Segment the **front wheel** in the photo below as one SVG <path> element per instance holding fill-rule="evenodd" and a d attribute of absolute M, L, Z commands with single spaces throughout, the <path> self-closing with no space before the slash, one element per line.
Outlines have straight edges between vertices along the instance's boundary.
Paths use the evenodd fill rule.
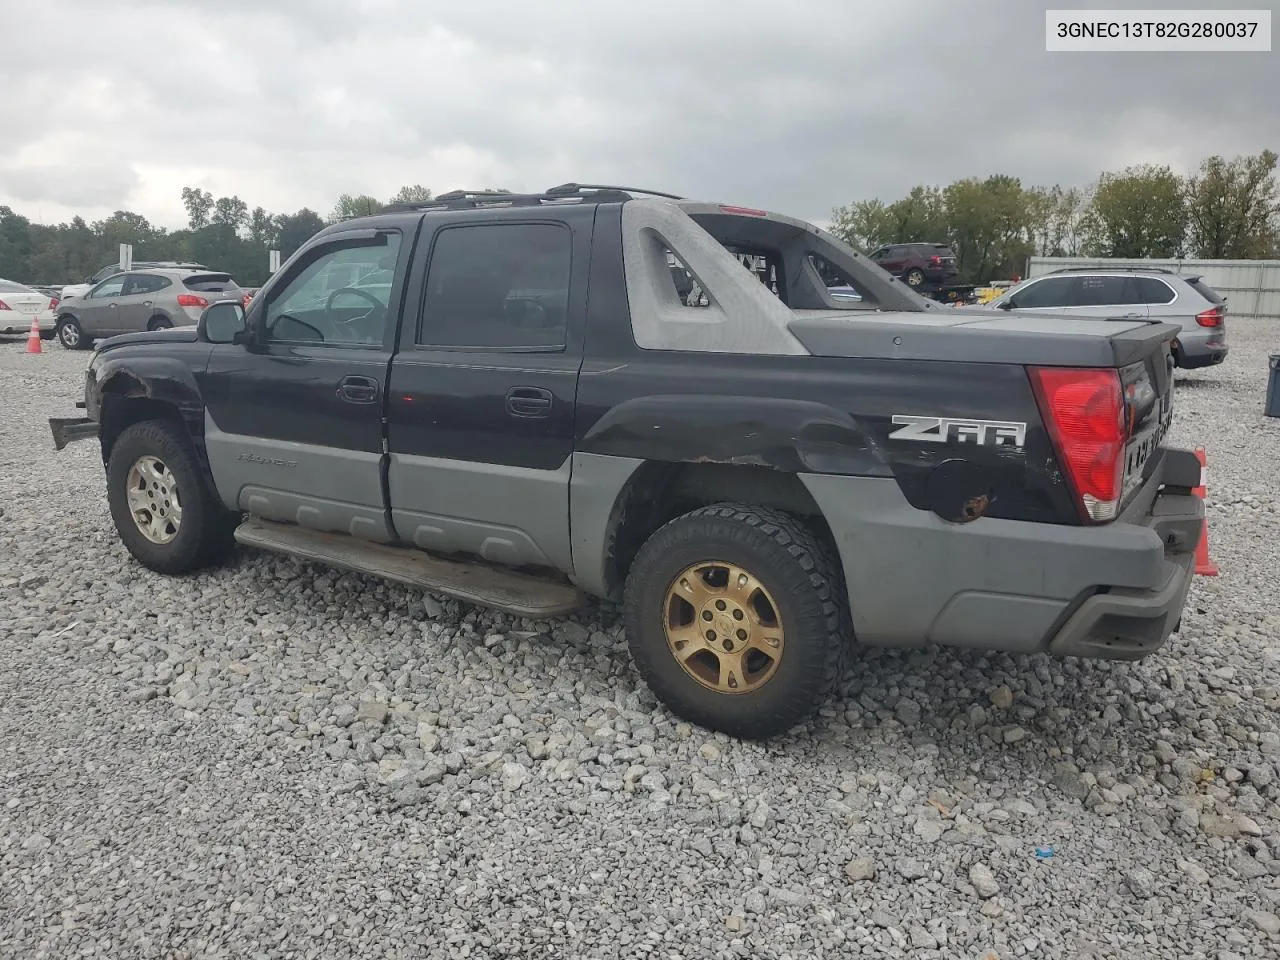
<path fill-rule="evenodd" d="M 109 506 L 117 532 L 129 552 L 146 567 L 164 574 L 183 574 L 224 559 L 233 544 L 235 520 L 203 482 L 191 443 L 179 427 L 166 421 L 154 420 L 134 424 L 122 432 L 112 448 L 107 470 Z"/>
<path fill-rule="evenodd" d="M 783 733 L 810 717 L 844 676 L 852 641 L 838 567 L 827 549 L 793 516 L 773 509 L 735 504 L 720 504 L 701 508 L 667 523 L 643 545 L 629 572 L 625 589 L 624 616 L 630 651 L 639 673 L 655 694 L 678 716 L 704 727 L 742 738 L 761 740 Z"/>
<path fill-rule="evenodd" d="M 91 342 L 84 332 L 75 317 L 63 317 L 58 320 L 55 330 L 58 341 L 67 350 L 81 350 L 87 348 Z"/>

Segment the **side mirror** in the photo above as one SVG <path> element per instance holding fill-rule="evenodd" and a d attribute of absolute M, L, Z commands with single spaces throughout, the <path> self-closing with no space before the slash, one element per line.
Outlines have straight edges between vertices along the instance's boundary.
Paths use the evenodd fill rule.
<path fill-rule="evenodd" d="M 998 309 L 1008 311 L 1014 309 L 1014 304 L 1012 300 L 1005 300 L 996 305 Z"/>
<path fill-rule="evenodd" d="M 197 333 L 201 339 L 211 343 L 220 344 L 239 343 L 246 329 L 246 323 L 244 307 L 239 301 L 220 301 L 209 306 L 202 314 L 198 324 Z"/>

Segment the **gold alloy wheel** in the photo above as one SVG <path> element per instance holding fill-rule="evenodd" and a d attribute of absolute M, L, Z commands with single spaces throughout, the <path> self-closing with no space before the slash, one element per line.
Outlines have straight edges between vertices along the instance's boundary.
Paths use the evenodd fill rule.
<path fill-rule="evenodd" d="M 131 515 L 140 532 L 151 542 L 160 545 L 168 544 L 177 536 L 181 524 L 182 512 L 177 484 L 173 474 L 162 461 L 153 456 L 142 456 L 132 465 L 126 479 L 127 500 Z"/>
<path fill-rule="evenodd" d="M 783 654 L 784 632 L 778 605 L 762 584 L 743 567 L 716 561 L 703 561 L 687 568 L 672 580 L 665 597 L 664 630 L 672 655 L 690 676 L 707 688 L 723 694 L 753 693 L 773 677 Z"/>

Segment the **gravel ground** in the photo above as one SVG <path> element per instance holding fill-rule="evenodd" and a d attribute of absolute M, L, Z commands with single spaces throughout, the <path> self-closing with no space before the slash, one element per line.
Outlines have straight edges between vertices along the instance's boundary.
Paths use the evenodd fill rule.
<path fill-rule="evenodd" d="M 112 532 L 95 444 L 54 452 L 44 418 L 74 415 L 86 357 L 47 344 L 43 356 L 25 356 L 21 339 L 0 345 L 0 598 L 0 957 L 654 957 L 1170 958 L 1208 960 L 1280 956 L 1280 500 L 1275 492 L 1280 423 L 1261 416 L 1268 352 L 1277 349 L 1276 327 L 1235 318 L 1225 366 L 1181 377 L 1174 441 L 1208 448 L 1211 546 L 1222 576 L 1197 579 L 1181 635 L 1142 664 L 1081 663 L 958 652 L 869 653 L 859 658 L 842 695 L 807 732 L 766 746 L 740 744 L 673 721 L 641 687 L 627 660 L 615 609 L 596 606 L 570 621 L 516 621 L 380 582 L 247 551 L 225 569 L 188 579 L 163 579 L 132 563 Z"/>

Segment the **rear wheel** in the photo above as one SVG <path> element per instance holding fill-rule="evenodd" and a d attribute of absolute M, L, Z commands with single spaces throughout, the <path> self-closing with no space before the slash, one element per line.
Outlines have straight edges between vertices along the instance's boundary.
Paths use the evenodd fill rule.
<path fill-rule="evenodd" d="M 112 448 L 107 470 L 109 506 L 117 532 L 130 553 L 146 567 L 164 574 L 182 574 L 225 559 L 234 543 L 233 536 L 238 517 L 225 510 L 202 479 L 192 445 L 179 426 L 160 419 L 133 424 L 122 432 Z"/>
<path fill-rule="evenodd" d="M 72 350 L 79 350 L 86 349 L 91 343 L 90 339 L 85 335 L 77 320 L 73 317 L 63 317 L 58 320 L 55 331 L 58 340 L 65 349 Z"/>
<path fill-rule="evenodd" d="M 693 511 L 663 526 L 644 544 L 630 570 L 625 591 L 624 614 L 629 646 L 639 674 L 656 694 L 678 717 L 741 738 L 764 739 L 783 733 L 808 718 L 833 690 L 846 670 L 851 639 L 837 566 L 826 548 L 796 518 L 775 509 L 721 503 Z"/>
<path fill-rule="evenodd" d="M 165 329 L 171 329 L 173 325 L 168 318 L 161 316 L 156 316 L 149 321 L 147 329 L 153 331 Z"/>
<path fill-rule="evenodd" d="M 922 285 L 925 279 L 922 271 L 918 268 L 913 268 L 906 273 L 905 278 L 907 284 L 913 287 L 918 287 Z"/>

